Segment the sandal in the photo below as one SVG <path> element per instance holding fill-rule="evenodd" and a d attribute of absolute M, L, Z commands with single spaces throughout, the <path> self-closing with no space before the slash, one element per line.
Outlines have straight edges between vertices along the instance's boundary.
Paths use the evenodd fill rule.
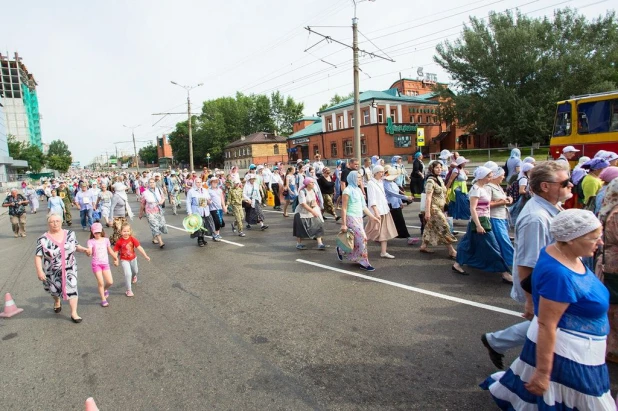
<path fill-rule="evenodd" d="M 434 254 L 435 252 L 436 251 L 431 251 L 427 249 L 419 248 L 419 252 L 429 254 Z"/>
<path fill-rule="evenodd" d="M 55 305 L 54 307 L 54 313 L 60 313 L 62 309 L 62 305 L 60 302 L 60 305 L 56 307 Z"/>

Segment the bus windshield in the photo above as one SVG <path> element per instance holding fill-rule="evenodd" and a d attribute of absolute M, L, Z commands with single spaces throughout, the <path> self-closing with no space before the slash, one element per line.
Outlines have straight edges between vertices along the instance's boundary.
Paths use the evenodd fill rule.
<path fill-rule="evenodd" d="M 559 104 L 556 113 L 553 136 L 557 137 L 562 136 L 566 136 L 571 134 L 572 123 L 571 114 L 571 103 L 565 102 L 566 103 Z"/>

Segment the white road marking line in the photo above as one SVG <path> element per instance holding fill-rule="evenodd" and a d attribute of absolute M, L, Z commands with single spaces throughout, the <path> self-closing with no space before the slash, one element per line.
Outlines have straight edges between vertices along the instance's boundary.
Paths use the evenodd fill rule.
<path fill-rule="evenodd" d="M 283 212 L 284 211 L 270 210 L 264 210 L 264 209 L 261 211 L 266 212 L 274 213 L 278 213 L 282 214 Z M 291 215 L 295 214 L 294 212 L 290 212 L 287 214 Z"/>
<path fill-rule="evenodd" d="M 420 226 L 407 225 L 408 228 L 422 229 L 421 228 Z"/>
<path fill-rule="evenodd" d="M 454 302 L 488 310 L 521 318 L 521 312 L 517 312 L 499 307 L 489 305 L 468 300 L 418 288 L 401 284 L 386 280 L 357 273 L 301 259 L 296 259 L 296 261 L 302 263 L 341 273 L 376 282 L 385 284 L 426 295 Z"/>
<path fill-rule="evenodd" d="M 227 243 L 233 245 L 241 247 L 243 247 L 246 245 L 239 243 L 238 243 L 223 239 L 221 239 L 221 242 Z M 176 227 L 168 224 L 166 224 L 166 226 L 180 231 L 187 232 L 189 232 L 183 228 Z"/>

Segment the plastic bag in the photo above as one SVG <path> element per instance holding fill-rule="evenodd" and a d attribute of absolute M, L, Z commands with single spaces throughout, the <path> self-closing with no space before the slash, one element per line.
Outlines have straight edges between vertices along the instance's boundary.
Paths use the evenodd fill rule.
<path fill-rule="evenodd" d="M 342 251 L 347 253 L 352 251 L 354 247 L 354 234 L 350 229 L 345 232 L 342 231 L 338 233 L 336 237 L 336 241 L 337 247 L 339 247 Z"/>

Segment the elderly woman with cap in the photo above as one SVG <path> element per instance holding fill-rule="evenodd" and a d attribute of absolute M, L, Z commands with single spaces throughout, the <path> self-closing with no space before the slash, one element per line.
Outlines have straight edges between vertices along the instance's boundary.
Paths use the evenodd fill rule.
<path fill-rule="evenodd" d="M 476 183 L 470 189 L 470 207 L 471 219 L 466 233 L 459 243 L 457 250 L 456 261 L 452 267 L 453 271 L 463 275 L 469 275 L 461 266 L 465 265 L 489 272 L 497 272 L 502 274 L 503 281 L 512 284 L 511 268 L 505 260 L 492 228 L 491 223 L 490 205 L 492 200 L 491 192 L 487 188 L 487 184 L 492 180 L 493 176 L 491 169 L 480 165 L 475 171 L 474 175 Z"/>
<path fill-rule="evenodd" d="M 153 244 L 158 244 L 161 249 L 163 248 L 165 244 L 162 238 L 162 234 L 167 234 L 167 229 L 165 217 L 163 215 L 162 205 L 165 203 L 165 195 L 162 190 L 156 186 L 156 182 L 154 178 L 150 178 L 148 182 L 148 188 L 142 193 L 141 200 L 141 205 L 139 215 L 140 220 L 145 215 L 149 225 L 153 239 Z"/>
<path fill-rule="evenodd" d="M 379 222 L 373 219 L 368 221 L 365 227 L 366 236 L 369 240 L 379 242 L 380 244 L 380 257 L 391 259 L 396 258 L 387 252 L 387 244 L 388 240 L 397 237 L 398 233 L 391 215 L 389 205 L 386 196 L 383 179 L 384 173 L 384 167 L 380 165 L 375 165 L 372 170 L 373 178 L 367 183 L 367 197 L 368 207 L 379 220 Z"/>
<path fill-rule="evenodd" d="M 606 160 L 598 158 L 593 158 L 582 166 L 582 168 L 588 170 L 588 174 L 580 182 L 581 189 L 575 189 L 583 195 L 583 199 L 580 199 L 581 204 L 588 210 L 593 210 L 595 205 L 594 201 L 597 194 L 603 185 L 603 181 L 599 177 L 601 172 L 610 165 Z"/>
<path fill-rule="evenodd" d="M 449 216 L 455 219 L 464 220 L 470 219 L 470 203 L 468 195 L 468 189 L 467 185 L 468 175 L 465 169 L 465 165 L 470 161 L 461 156 L 455 161 L 456 166 L 447 178 L 446 186 L 448 191 L 448 212 Z"/>
<path fill-rule="evenodd" d="M 421 253 L 433 254 L 435 252 L 429 250 L 427 247 L 445 243 L 452 259 L 456 256 L 456 251 L 452 244 L 458 241 L 452 234 L 446 217 L 444 211 L 447 190 L 441 176 L 442 168 L 442 162 L 438 160 L 434 160 L 429 163 L 427 177 L 425 184 L 425 192 L 426 194 L 424 215 L 422 214 L 425 224 L 422 234 L 422 243 L 419 249 Z"/>
<path fill-rule="evenodd" d="M 381 220 L 373 214 L 365 205 L 364 197 L 360 187 L 362 178 L 358 171 L 350 171 L 347 177 L 347 185 L 342 194 L 342 216 L 343 222 L 341 226 L 341 232 L 345 232 L 350 231 L 354 237 L 352 252 L 344 253 L 338 246 L 336 249 L 336 254 L 339 261 L 343 261 L 344 254 L 349 261 L 359 263 L 359 268 L 366 271 L 375 271 L 375 268 L 371 266 L 368 259 L 367 242 L 367 237 L 363 225 L 363 212 L 370 219 L 379 224 Z"/>
<path fill-rule="evenodd" d="M 293 227 L 293 234 L 297 239 L 296 249 L 301 250 L 305 250 L 306 246 L 302 243 L 302 239 L 314 239 L 318 242 L 317 250 L 325 250 L 326 246 L 322 243 L 322 238 L 324 234 L 322 214 L 320 207 L 317 201 L 317 196 L 314 189 L 316 185 L 314 179 L 307 177 L 303 180 L 303 185 L 299 191 L 298 202 L 295 212 Z"/>
<path fill-rule="evenodd" d="M 411 237 L 407 229 L 407 226 L 403 215 L 402 208 L 403 202 L 409 203 L 413 202 L 413 198 L 401 194 L 399 188 L 395 182 L 399 174 L 396 169 L 390 166 L 385 166 L 384 175 L 382 179 L 384 189 L 387 201 L 390 209 L 390 213 L 397 231 L 397 238 L 403 238 L 407 239 L 409 245 L 417 244 L 420 239 Z"/>
<path fill-rule="evenodd" d="M 423 193 L 424 175 L 424 165 L 422 161 L 424 157 L 420 151 L 416 153 L 415 152 L 412 171 L 410 175 L 410 187 L 411 193 L 414 198 L 420 198 L 422 191 Z"/>
<path fill-rule="evenodd" d="M 609 330 L 607 312 L 609 305 L 609 292 L 603 284 L 581 261 L 581 257 L 592 256 L 602 243 L 602 224 L 591 211 L 571 209 L 559 213 L 552 221 L 550 231 L 556 242 L 542 249 L 539 258 L 531 276 L 531 288 L 534 307 L 534 317 L 530 325 L 522 352 L 507 371 L 494 374 L 484 384 L 502 409 L 551 409 L 616 410 L 616 404 L 611 395 L 608 371 L 605 363 L 606 341 Z"/>
<path fill-rule="evenodd" d="M 251 172 L 245 176 L 246 182 L 243 191 L 243 202 L 245 209 L 245 217 L 247 224 L 246 228 L 251 230 L 251 225 L 259 224 L 261 229 L 264 230 L 269 226 L 264 224 L 264 215 L 262 211 L 261 203 L 262 199 L 260 191 L 260 187 L 257 182 L 257 176 Z"/>
<path fill-rule="evenodd" d="M 485 187 L 487 191 L 491 194 L 490 213 L 490 221 L 492 229 L 502 255 L 506 263 L 507 267 L 512 267 L 513 263 L 514 248 L 510 239 L 509 230 L 508 211 L 507 206 L 511 205 L 513 200 L 505 192 L 502 188 L 501 184 L 505 176 L 505 172 L 504 168 L 500 167 L 494 162 L 489 161 L 484 166 L 492 170 L 493 177 Z"/>

